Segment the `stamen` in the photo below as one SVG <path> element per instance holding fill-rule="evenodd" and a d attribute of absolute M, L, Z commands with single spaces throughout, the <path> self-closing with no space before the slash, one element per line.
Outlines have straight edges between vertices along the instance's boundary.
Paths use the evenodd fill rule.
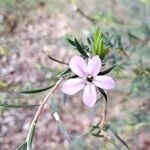
<path fill-rule="evenodd" d="M 93 77 L 87 77 L 87 81 L 90 82 L 94 81 L 93 80 Z"/>

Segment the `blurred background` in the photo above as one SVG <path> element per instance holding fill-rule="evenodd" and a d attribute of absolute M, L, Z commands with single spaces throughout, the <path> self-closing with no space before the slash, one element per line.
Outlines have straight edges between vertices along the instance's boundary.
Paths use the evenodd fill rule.
<path fill-rule="evenodd" d="M 29 106 L 38 105 L 48 91 L 35 94 L 24 94 L 16 93 L 15 91 L 38 89 L 47 87 L 55 81 L 58 74 L 68 67 L 51 60 L 48 56 L 49 55 L 67 63 L 73 55 L 78 54 L 67 42 L 66 37 L 76 37 L 86 43 L 86 36 L 94 32 L 96 26 L 101 28 L 109 37 L 113 45 L 110 52 L 114 54 L 112 63 L 116 63 L 119 65 L 110 73 L 117 80 L 117 87 L 108 93 L 109 104 L 108 108 L 109 122 L 112 128 L 118 134 L 116 136 L 112 131 L 108 131 L 112 138 L 109 144 L 110 150 L 126 150 L 125 145 L 118 139 L 118 135 L 130 146 L 132 150 L 150 150 L 150 120 L 149 116 L 150 104 L 150 70 L 149 66 L 150 60 L 150 1 L 148 0 L 69 0 L 0 0 L 0 105 L 0 150 L 12 150 L 17 148 L 25 140 L 31 122 L 38 107 L 22 107 Z M 33 143 L 33 149 L 42 150 L 105 150 L 104 144 L 102 139 L 90 135 L 78 136 L 88 131 L 91 126 L 97 123 L 102 109 L 102 100 L 92 109 L 87 108 L 82 102 L 81 93 L 79 93 L 74 96 L 68 97 L 64 107 L 61 91 L 58 89 L 55 94 L 56 101 L 60 116 L 68 132 L 74 138 L 70 144 L 57 127 L 58 126 L 51 113 L 49 103 L 44 109 L 38 122 Z"/>

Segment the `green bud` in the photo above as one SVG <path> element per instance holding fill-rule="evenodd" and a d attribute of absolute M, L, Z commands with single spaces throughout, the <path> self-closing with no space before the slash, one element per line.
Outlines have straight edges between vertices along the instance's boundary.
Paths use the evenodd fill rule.
<path fill-rule="evenodd" d="M 94 34 L 94 38 L 92 50 L 92 55 L 98 55 L 101 59 L 102 61 L 104 59 L 108 52 L 108 47 L 107 49 L 104 45 L 104 40 L 102 31 L 101 31 L 98 29 L 97 28 Z"/>

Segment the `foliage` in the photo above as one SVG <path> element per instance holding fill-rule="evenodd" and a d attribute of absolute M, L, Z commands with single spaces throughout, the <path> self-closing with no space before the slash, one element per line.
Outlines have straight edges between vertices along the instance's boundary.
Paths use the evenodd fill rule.
<path fill-rule="evenodd" d="M 79 38 L 84 36 L 78 35 L 78 38 L 67 38 L 67 40 L 75 50 L 80 55 L 85 59 L 87 59 L 93 55 L 98 55 L 103 61 L 103 66 L 105 69 L 98 74 L 103 75 L 112 72 L 118 80 L 127 82 L 130 85 L 120 85 L 124 87 L 118 89 L 123 93 L 127 94 L 127 100 L 131 97 L 138 98 L 142 101 L 145 97 L 149 96 L 150 80 L 149 56 L 150 29 L 149 22 L 149 15 L 147 11 L 150 5 L 149 0 L 138 0 L 132 1 L 126 0 L 122 2 L 120 1 L 114 1 L 110 2 L 111 9 L 108 7 L 103 10 L 103 5 L 99 6 L 99 5 L 92 10 L 90 6 L 91 2 L 88 2 L 73 0 L 66 3 L 60 2 L 65 8 L 69 6 L 72 14 L 73 11 L 74 19 L 79 18 L 76 22 L 78 27 L 78 21 L 82 22 L 83 17 L 89 24 L 80 28 L 80 34 L 83 33 L 82 29 L 90 31 L 85 38 Z M 111 123 L 106 130 L 106 132 L 110 132 L 115 136 L 115 140 L 111 140 L 112 149 L 120 149 L 120 145 L 122 145 L 128 149 L 128 143 L 117 133 L 124 132 L 124 128 L 128 128 L 131 130 L 140 124 L 149 122 L 147 113 L 139 111 L 135 113 L 134 111 L 126 115 L 129 117 L 121 120 L 110 121 Z M 27 15 L 27 13 L 23 14 L 17 12 L 27 9 L 28 11 L 36 4 L 37 8 L 40 4 L 40 1 L 28 0 L 14 2 L 14 0 L 10 1 L 6 0 L 4 1 L 0 0 L 0 5 L 5 8 L 9 14 L 16 14 L 22 18 Z M 56 81 L 59 77 L 66 78 L 72 78 L 77 77 L 71 71 L 66 62 L 59 60 L 59 58 L 48 55 L 50 59 L 62 65 L 67 65 L 66 69 L 56 75 L 54 81 Z M 54 113 L 59 116 L 59 120 L 56 120 L 58 127 L 66 139 L 70 141 L 70 136 L 67 131 L 64 124 L 60 118 L 57 106 L 52 99 L 51 104 L 51 110 L 54 117 Z M 69 147 L 72 149 L 88 149 L 88 144 L 85 140 L 85 135 L 73 139 Z M 18 94 L 37 94 L 51 89 L 55 84 L 51 84 L 44 88 L 39 87 L 29 90 L 24 90 L 16 92 Z M 10 109 L 11 108 L 31 108 L 39 106 L 37 105 L 28 105 L 17 103 L 9 103 L 5 102 L 0 104 L 0 108 Z M 36 123 L 30 132 L 30 137 L 25 140 L 25 142 L 16 150 L 27 150 L 31 149 Z M 101 138 L 99 125 L 91 126 L 91 130 L 86 135 Z M 4 57 L 8 55 L 8 49 L 0 46 L 0 57 Z M 118 7 L 122 8 L 124 4 L 127 11 L 125 16 L 116 12 L 118 11 Z M 4 90 L 8 88 L 8 85 L 2 80 L 0 80 L 0 89 Z M 53 7 L 53 3 L 57 6 L 59 2 L 52 2 L 54 3 L 44 1 L 44 6 L 49 7 Z M 68 95 L 63 94 L 62 102 L 64 112 L 65 110 L 64 104 L 68 101 Z M 99 90 L 107 101 L 107 93 L 101 89 Z M 98 27 L 92 33 L 91 29 L 91 24 Z M 79 28 L 73 29 L 78 33 Z M 66 10 L 68 16 L 68 10 L 64 9 L 64 14 Z M 127 108 L 125 112 L 130 111 Z M 59 7 L 55 9 L 59 11 Z M 120 143 L 116 142 L 117 139 Z M 97 4 L 100 1 L 96 1 Z"/>

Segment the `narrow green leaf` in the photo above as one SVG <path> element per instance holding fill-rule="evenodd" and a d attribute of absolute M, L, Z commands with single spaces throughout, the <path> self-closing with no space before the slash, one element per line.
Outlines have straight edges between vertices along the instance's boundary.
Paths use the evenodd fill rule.
<path fill-rule="evenodd" d="M 80 53 L 80 54 L 86 58 L 88 58 L 88 56 L 84 50 L 83 50 L 81 45 L 79 43 L 75 37 L 74 41 L 75 39 L 75 45 L 77 49 Z"/>
<path fill-rule="evenodd" d="M 70 78 L 74 78 L 79 77 L 77 75 L 74 75 L 70 76 Z"/>
<path fill-rule="evenodd" d="M 107 74 L 113 70 L 117 65 L 114 65 L 109 68 L 99 73 L 98 75 L 103 75 Z"/>
<path fill-rule="evenodd" d="M 102 37 L 99 41 L 98 46 L 98 53 L 102 60 L 105 56 L 106 54 L 106 52 L 104 50 L 104 44 L 103 39 Z"/>
<path fill-rule="evenodd" d="M 54 61 L 61 64 L 68 65 L 68 63 L 58 60 L 49 55 L 48 56 L 49 58 Z"/>
<path fill-rule="evenodd" d="M 68 68 L 59 75 L 63 77 L 64 76 L 72 70 L 69 68 Z"/>
<path fill-rule="evenodd" d="M 92 38 L 91 37 L 87 37 L 87 40 L 88 44 L 92 46 L 93 42 Z"/>
<path fill-rule="evenodd" d="M 143 29 L 144 34 L 145 32 L 146 38 L 150 38 L 150 29 L 149 25 L 145 24 L 142 26 Z"/>
<path fill-rule="evenodd" d="M 25 141 L 24 143 L 19 146 L 16 150 L 27 150 L 27 142 Z"/>
<path fill-rule="evenodd" d="M 65 127 L 62 121 L 60 119 L 57 123 L 61 133 L 62 133 L 64 137 L 70 141 L 71 141 L 71 139 L 68 133 L 68 132 Z"/>
<path fill-rule="evenodd" d="M 31 108 L 39 106 L 40 105 L 24 105 L 16 104 L 12 104 L 0 103 L 0 107 L 9 108 Z"/>
<path fill-rule="evenodd" d="M 68 99 L 68 95 L 64 93 L 63 94 L 62 103 L 63 107 L 64 107 Z"/>
<path fill-rule="evenodd" d="M 34 124 L 32 124 L 32 126 L 31 130 L 29 134 L 31 136 L 29 136 L 27 140 L 26 138 L 27 144 L 27 150 L 31 150 L 32 148 L 32 144 L 35 131 L 35 129 L 36 125 Z"/>
<path fill-rule="evenodd" d="M 64 137 L 70 141 L 71 140 L 66 128 L 65 127 L 63 123 L 60 118 L 59 113 L 58 115 L 58 110 L 57 105 L 54 98 L 51 98 L 51 105 L 50 103 L 51 112 L 53 113 L 54 117 L 57 122 L 58 128 L 59 128 L 61 133 L 62 133 Z"/>
<path fill-rule="evenodd" d="M 97 137 L 101 137 L 100 132 L 100 128 L 95 128 L 90 132 L 93 136 Z"/>
<path fill-rule="evenodd" d="M 55 112 L 58 112 L 57 105 L 54 98 L 52 96 L 50 105 L 51 111 L 54 115 Z"/>
<path fill-rule="evenodd" d="M 42 92 L 47 90 L 53 87 L 54 85 L 54 84 L 50 86 L 45 88 L 32 90 L 26 91 L 19 91 L 19 93 L 26 94 L 32 94 Z"/>
<path fill-rule="evenodd" d="M 115 135 L 115 137 L 129 150 L 130 149 L 128 145 L 118 134 L 110 125 L 108 129 Z"/>
<path fill-rule="evenodd" d="M 94 38 L 92 52 L 94 55 L 99 55 L 99 57 L 103 60 L 105 56 L 106 56 L 108 52 L 108 48 L 106 48 L 104 44 L 104 40 L 102 31 L 101 31 L 97 29 L 94 34 Z"/>
<path fill-rule="evenodd" d="M 73 40 L 72 40 L 68 38 L 67 39 L 67 40 L 71 45 L 76 46 Z"/>
<path fill-rule="evenodd" d="M 128 32 L 128 36 L 130 41 L 140 40 L 139 39 L 137 36 L 130 32 Z"/>
<path fill-rule="evenodd" d="M 108 101 L 107 96 L 103 89 L 99 88 L 98 89 L 104 97 L 106 101 Z"/>

